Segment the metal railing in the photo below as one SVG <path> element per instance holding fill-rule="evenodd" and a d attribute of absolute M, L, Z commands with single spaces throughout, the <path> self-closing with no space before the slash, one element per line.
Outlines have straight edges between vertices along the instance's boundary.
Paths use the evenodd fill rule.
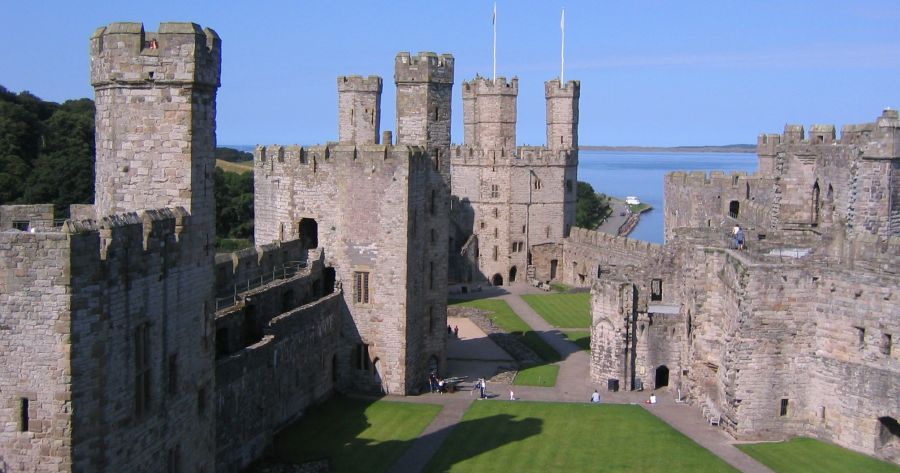
<path fill-rule="evenodd" d="M 231 295 L 216 297 L 216 311 L 218 311 L 235 305 L 239 299 L 239 295 L 275 281 L 292 278 L 308 266 L 307 261 L 290 261 L 278 268 L 274 268 L 271 272 L 267 271 L 258 271 L 252 276 L 240 282 L 234 284 L 232 288 Z"/>

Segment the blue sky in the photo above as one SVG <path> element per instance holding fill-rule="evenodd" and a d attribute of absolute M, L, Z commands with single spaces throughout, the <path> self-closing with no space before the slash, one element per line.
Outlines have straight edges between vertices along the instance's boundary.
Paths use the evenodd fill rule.
<path fill-rule="evenodd" d="M 498 75 L 520 77 L 518 139 L 521 144 L 541 144 L 545 141 L 543 81 L 559 76 L 560 8 L 566 8 L 566 79 L 582 80 L 580 144 L 669 146 L 676 145 L 754 143 L 758 132 L 780 132 L 785 123 L 858 123 L 872 121 L 886 107 L 900 108 L 900 34 L 900 3 L 895 0 L 689 1 L 500 1 L 498 5 Z M 218 97 L 218 140 L 220 144 L 314 144 L 336 139 L 336 77 L 343 74 L 381 75 L 384 79 L 382 130 L 395 130 L 393 60 L 398 51 L 452 53 L 456 59 L 453 142 L 462 142 L 460 83 L 479 74 L 491 75 L 491 2 L 466 0 L 414 2 L 399 0 L 380 2 L 234 1 L 200 2 L 157 0 L 135 1 L 44 1 L 0 0 L 0 84 L 13 91 L 28 90 L 45 99 L 57 101 L 94 95 L 89 84 L 88 39 L 95 28 L 115 21 L 142 21 L 148 31 L 155 31 L 160 21 L 192 21 L 216 30 L 223 39 L 222 87 Z"/>

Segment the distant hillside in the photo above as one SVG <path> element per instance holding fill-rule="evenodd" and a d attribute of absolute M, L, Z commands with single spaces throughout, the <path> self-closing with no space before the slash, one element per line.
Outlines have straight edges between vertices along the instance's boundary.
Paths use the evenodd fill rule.
<path fill-rule="evenodd" d="M 590 151 L 614 151 L 637 152 L 674 152 L 697 153 L 756 153 L 756 145 L 752 144 L 731 144 L 733 145 L 711 146 L 687 146 L 665 147 L 625 146 L 595 146 L 585 145 L 579 146 L 579 149 Z"/>

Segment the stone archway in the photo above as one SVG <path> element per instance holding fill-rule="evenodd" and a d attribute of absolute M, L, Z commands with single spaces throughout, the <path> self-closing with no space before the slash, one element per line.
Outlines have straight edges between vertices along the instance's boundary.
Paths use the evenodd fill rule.
<path fill-rule="evenodd" d="M 669 380 L 669 371 L 668 367 L 664 365 L 661 365 L 655 369 L 655 389 L 663 387 L 668 386 Z"/>
<path fill-rule="evenodd" d="M 878 418 L 878 423 L 877 436 L 875 444 L 876 453 L 886 458 L 895 459 L 900 458 L 900 424 L 895 417 L 884 416 Z"/>
<path fill-rule="evenodd" d="M 509 282 L 512 283 L 516 281 L 517 271 L 517 270 L 516 266 L 512 266 L 509 271 Z"/>
<path fill-rule="evenodd" d="M 491 279 L 491 284 L 494 286 L 502 286 L 503 284 L 503 276 L 498 273 L 494 275 L 493 275 Z"/>

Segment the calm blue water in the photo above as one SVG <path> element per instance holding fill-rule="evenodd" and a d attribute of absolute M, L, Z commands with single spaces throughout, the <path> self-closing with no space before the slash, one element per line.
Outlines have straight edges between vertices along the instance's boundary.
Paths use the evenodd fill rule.
<path fill-rule="evenodd" d="M 664 238 L 663 207 L 664 193 L 663 184 L 665 174 L 672 171 L 719 170 L 729 173 L 735 171 L 756 172 L 758 163 L 756 153 L 656 153 L 600 151 L 580 151 L 579 156 L 578 180 L 590 183 L 596 191 L 622 199 L 629 195 L 637 196 L 640 200 L 653 206 L 654 210 L 642 214 L 640 222 L 629 237 L 657 243 L 662 243 Z"/>

